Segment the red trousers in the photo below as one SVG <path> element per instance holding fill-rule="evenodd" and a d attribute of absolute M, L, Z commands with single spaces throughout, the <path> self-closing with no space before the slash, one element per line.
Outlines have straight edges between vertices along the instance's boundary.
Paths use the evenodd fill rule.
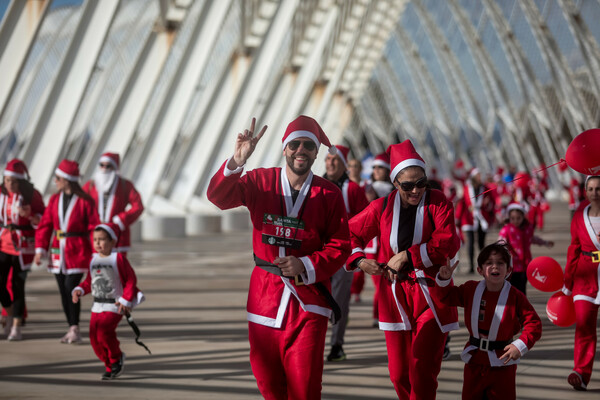
<path fill-rule="evenodd" d="M 447 334 L 442 333 L 430 308 L 416 318 L 412 331 L 385 331 L 390 378 L 393 384 L 399 399 L 426 400 L 436 398 L 436 392 L 438 384 L 437 377 L 440 371 L 445 342 Z"/>
<path fill-rule="evenodd" d="M 100 313 L 92 313 L 90 318 L 89 333 L 90 341 L 93 349 L 98 358 L 104 363 L 107 371 L 110 371 L 112 363 L 113 364 L 120 360 L 122 354 L 119 345 L 116 332 L 117 327 L 123 316 L 119 314 L 111 312 L 104 312 Z"/>
<path fill-rule="evenodd" d="M 480 399 L 491 400 L 497 399 L 502 400 L 511 400 L 516 399 L 516 386 L 515 382 L 517 365 L 515 364 L 508 366 L 499 367 L 465 364 L 462 398 L 464 400 L 476 400 Z"/>
<path fill-rule="evenodd" d="M 328 321 L 326 317 L 313 313 L 303 311 L 296 299 L 292 297 L 289 302 L 285 317 L 281 329 L 273 328 L 249 322 L 250 362 L 259 389 L 263 397 L 268 400 L 294 399 L 317 400 L 321 398 L 323 366 L 323 358 Z"/>
<path fill-rule="evenodd" d="M 574 347 L 574 370 L 582 376 L 583 382 L 587 385 L 590 381 L 596 349 L 597 339 L 596 326 L 599 306 L 587 301 L 579 300 L 574 302 L 576 318 L 576 323 Z"/>

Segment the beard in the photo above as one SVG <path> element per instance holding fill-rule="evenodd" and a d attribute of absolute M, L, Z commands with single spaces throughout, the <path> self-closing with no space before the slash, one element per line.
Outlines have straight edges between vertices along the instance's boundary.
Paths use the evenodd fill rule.
<path fill-rule="evenodd" d="M 104 192 L 108 191 L 111 187 L 115 180 L 116 175 L 116 171 L 112 170 L 108 171 L 97 170 L 94 176 L 94 182 L 98 192 Z"/>
<path fill-rule="evenodd" d="M 299 176 L 301 176 L 307 174 L 310 170 L 315 160 L 313 157 L 311 160 L 310 156 L 304 155 L 303 156 L 307 157 L 307 161 L 305 162 L 304 166 L 300 167 L 296 167 L 294 164 L 295 156 L 286 156 L 286 161 L 287 165 L 293 173 Z"/>

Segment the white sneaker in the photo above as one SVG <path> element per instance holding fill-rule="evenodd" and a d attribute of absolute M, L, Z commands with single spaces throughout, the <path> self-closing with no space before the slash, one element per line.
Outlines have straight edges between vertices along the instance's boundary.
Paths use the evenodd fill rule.
<path fill-rule="evenodd" d="M 3 334 L 8 337 L 11 331 L 11 328 L 13 324 L 13 318 L 10 316 L 6 316 L 8 317 L 2 317 L 1 324 L 2 322 Z"/>
<path fill-rule="evenodd" d="M 13 325 L 9 335 L 8 337 L 8 341 L 21 341 L 22 339 L 22 335 L 21 331 L 20 326 L 16 325 Z"/>
<path fill-rule="evenodd" d="M 79 327 L 78 325 L 75 325 L 71 326 L 68 333 L 67 334 L 67 343 L 72 344 L 80 344 L 82 343 L 82 339 L 80 334 Z"/>

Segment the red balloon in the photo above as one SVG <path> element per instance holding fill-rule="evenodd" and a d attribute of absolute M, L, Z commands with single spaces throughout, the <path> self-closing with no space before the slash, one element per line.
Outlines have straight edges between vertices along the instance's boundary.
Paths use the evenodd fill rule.
<path fill-rule="evenodd" d="M 565 157 L 567 164 L 576 171 L 586 175 L 596 175 L 600 174 L 600 157 L 598 157 L 598 150 L 600 147 L 600 129 L 589 129 L 576 136 L 570 144 L 567 149 Z"/>
<path fill-rule="evenodd" d="M 545 256 L 540 256 L 532 260 L 527 267 L 527 277 L 532 286 L 541 291 L 546 292 L 553 292 L 562 288 L 563 284 L 563 271 L 559 263 L 551 257 Z"/>
<path fill-rule="evenodd" d="M 560 172 L 562 172 L 566 171 L 569 167 L 565 160 L 562 160 L 562 158 L 558 165 L 558 168 Z"/>
<path fill-rule="evenodd" d="M 567 327 L 573 325 L 576 319 L 574 305 L 572 296 L 568 296 L 559 291 L 551 296 L 548 300 L 546 308 L 546 313 L 550 321 L 554 324 L 560 327 Z"/>

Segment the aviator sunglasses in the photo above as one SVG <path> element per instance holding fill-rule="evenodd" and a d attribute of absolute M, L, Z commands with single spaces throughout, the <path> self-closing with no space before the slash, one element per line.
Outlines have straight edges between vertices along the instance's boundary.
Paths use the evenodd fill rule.
<path fill-rule="evenodd" d="M 402 182 L 396 181 L 399 185 L 402 190 L 407 192 L 411 191 L 416 187 L 420 189 L 424 188 L 427 184 L 428 180 L 426 175 L 415 182 L 406 181 Z"/>
<path fill-rule="evenodd" d="M 312 141 L 309 140 L 305 141 L 296 140 L 292 140 L 286 145 L 288 146 L 290 150 L 294 151 L 298 149 L 300 145 L 301 143 L 306 151 L 312 151 L 316 149 L 316 144 Z"/>

